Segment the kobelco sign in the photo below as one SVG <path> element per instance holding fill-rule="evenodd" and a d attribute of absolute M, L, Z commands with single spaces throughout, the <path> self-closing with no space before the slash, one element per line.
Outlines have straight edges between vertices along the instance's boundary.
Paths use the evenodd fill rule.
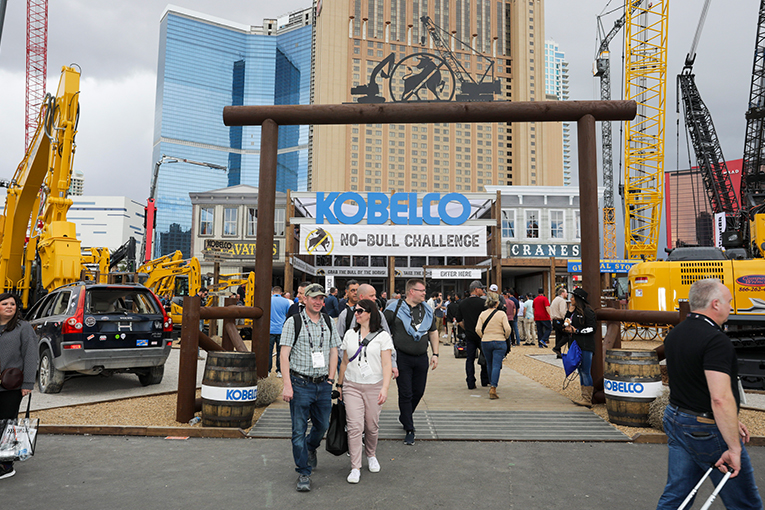
<path fill-rule="evenodd" d="M 438 225 L 442 222 L 448 225 L 461 225 L 470 218 L 471 204 L 466 197 L 457 193 L 449 193 L 442 196 L 438 193 L 429 193 L 423 196 L 421 207 L 418 207 L 418 193 L 394 193 L 389 197 L 382 193 L 368 193 L 366 200 L 361 194 L 353 192 L 317 192 L 316 197 L 316 224 L 339 224 L 357 224 L 366 217 L 368 225 L 382 225 L 389 221 L 398 225 Z M 353 201 L 357 207 L 344 207 L 345 202 Z M 456 202 L 456 206 L 450 207 L 451 202 Z"/>

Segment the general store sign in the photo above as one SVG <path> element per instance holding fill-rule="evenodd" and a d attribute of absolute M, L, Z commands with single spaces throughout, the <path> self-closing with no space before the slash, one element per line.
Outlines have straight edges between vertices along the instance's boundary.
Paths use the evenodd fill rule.
<path fill-rule="evenodd" d="M 507 243 L 509 257 L 554 257 L 558 258 L 577 257 L 581 257 L 580 245 L 576 244 L 536 244 L 514 243 Z"/>
<path fill-rule="evenodd" d="M 486 256 L 486 227 L 480 226 L 434 227 L 406 225 L 315 225 L 301 224 L 300 229 L 300 255 L 360 255 L 407 256 L 417 255 L 442 256 L 454 255 L 465 256 Z"/>
<path fill-rule="evenodd" d="M 619 260 L 600 260 L 600 273 L 628 273 L 632 266 L 640 262 L 641 261 Z M 582 264 L 581 260 L 568 260 L 568 273 L 582 273 Z"/>
<path fill-rule="evenodd" d="M 231 258 L 246 259 L 255 259 L 256 241 L 206 239 L 204 245 L 204 253 Z M 273 246 L 273 259 L 279 259 L 279 241 L 274 241 Z"/>

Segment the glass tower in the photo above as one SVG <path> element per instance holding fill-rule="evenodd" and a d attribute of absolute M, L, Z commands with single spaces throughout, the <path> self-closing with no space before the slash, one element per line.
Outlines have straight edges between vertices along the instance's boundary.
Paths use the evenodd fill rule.
<path fill-rule="evenodd" d="M 545 40 L 545 90 L 546 94 L 556 96 L 557 99 L 563 101 L 569 99 L 569 87 L 568 64 L 565 54 L 554 40 Z M 570 123 L 563 123 L 563 171 L 564 185 L 571 185 L 571 130 Z"/>
<path fill-rule="evenodd" d="M 222 123 L 223 106 L 235 105 L 310 104 L 310 92 L 312 25 L 311 9 L 293 13 L 277 19 L 265 20 L 262 27 L 245 25 L 174 7 L 166 11 L 161 21 L 155 117 L 153 160 L 158 162 L 162 155 L 225 166 L 226 170 L 214 169 L 201 165 L 179 162 L 164 162 L 156 172 L 156 192 L 157 219 L 154 257 L 180 250 L 189 258 L 191 245 L 192 207 L 188 193 L 206 191 L 242 184 L 259 186 L 260 126 L 228 127 Z M 308 126 L 285 126 L 279 128 L 279 152 L 277 162 L 277 191 L 306 191 L 308 179 Z"/>

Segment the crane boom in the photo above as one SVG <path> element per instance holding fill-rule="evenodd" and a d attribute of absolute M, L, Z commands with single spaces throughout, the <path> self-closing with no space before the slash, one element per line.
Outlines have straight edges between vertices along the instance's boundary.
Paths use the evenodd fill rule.
<path fill-rule="evenodd" d="M 742 202 L 746 199 L 748 208 L 762 205 L 765 201 L 765 145 L 762 141 L 765 137 L 765 76 L 765 0 L 763 0 L 759 8 L 758 25 L 755 44 L 754 58 L 748 106 L 746 113 L 746 129 L 740 194 Z"/>
<path fill-rule="evenodd" d="M 628 11 L 625 22 L 627 50 L 625 80 L 626 84 L 625 99 L 637 101 L 637 117 L 625 125 L 625 253 L 629 259 L 655 260 L 657 254 L 664 187 L 664 140 L 665 130 L 668 16 L 668 0 L 656 0 L 646 6 L 642 5 Z"/>
<path fill-rule="evenodd" d="M 693 70 L 696 55 L 695 51 L 698 43 L 711 0 L 705 0 L 700 18 L 690 51 L 686 56 L 685 65 L 681 73 L 677 76 L 678 92 L 678 103 L 682 102 L 686 129 L 690 135 L 699 169 L 700 169 L 704 185 L 713 213 L 725 213 L 730 225 L 735 224 L 735 218 L 739 211 L 739 204 L 736 196 L 710 112 L 703 101 L 696 85 Z"/>
<path fill-rule="evenodd" d="M 456 99 L 473 101 L 486 100 L 493 100 L 493 95 L 501 91 L 500 79 L 494 79 L 494 61 L 485 56 L 470 46 L 447 32 L 442 28 L 436 25 L 429 16 L 423 16 L 419 19 L 432 38 L 436 49 L 440 57 L 454 73 L 460 84 L 460 93 Z M 446 42 L 446 36 L 457 42 L 463 47 L 469 49 L 475 54 L 477 59 L 485 61 L 485 70 L 476 79 L 465 68 Z"/>
<path fill-rule="evenodd" d="M 605 121 L 601 123 L 602 135 L 602 153 L 604 200 L 603 212 L 604 244 L 603 258 L 608 259 L 617 259 L 616 240 L 616 227 L 613 188 L 613 159 L 612 126 L 610 121 Z M 611 100 L 610 64 L 609 45 L 624 25 L 626 20 L 626 11 L 614 24 L 612 28 L 607 34 L 603 35 L 601 16 L 597 17 L 599 43 L 594 66 L 593 75 L 600 78 L 600 94 L 601 100 Z M 636 0 L 631 5 L 634 10 L 643 0 Z"/>

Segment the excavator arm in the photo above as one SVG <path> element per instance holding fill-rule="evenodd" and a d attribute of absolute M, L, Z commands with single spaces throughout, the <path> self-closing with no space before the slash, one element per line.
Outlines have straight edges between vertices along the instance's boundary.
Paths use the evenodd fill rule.
<path fill-rule="evenodd" d="M 4 213 L 0 221 L 0 281 L 4 290 L 22 294 L 22 306 L 28 307 L 32 275 L 32 262 L 39 256 L 39 286 L 49 289 L 78 280 L 81 267 L 80 243 L 76 238 L 75 225 L 65 220 L 71 201 L 67 196 L 71 176 L 79 111 L 79 71 L 69 67 L 63 67 L 56 97 L 47 95 L 41 108 L 38 126 L 23 160 L 18 167 L 9 185 Z"/>

